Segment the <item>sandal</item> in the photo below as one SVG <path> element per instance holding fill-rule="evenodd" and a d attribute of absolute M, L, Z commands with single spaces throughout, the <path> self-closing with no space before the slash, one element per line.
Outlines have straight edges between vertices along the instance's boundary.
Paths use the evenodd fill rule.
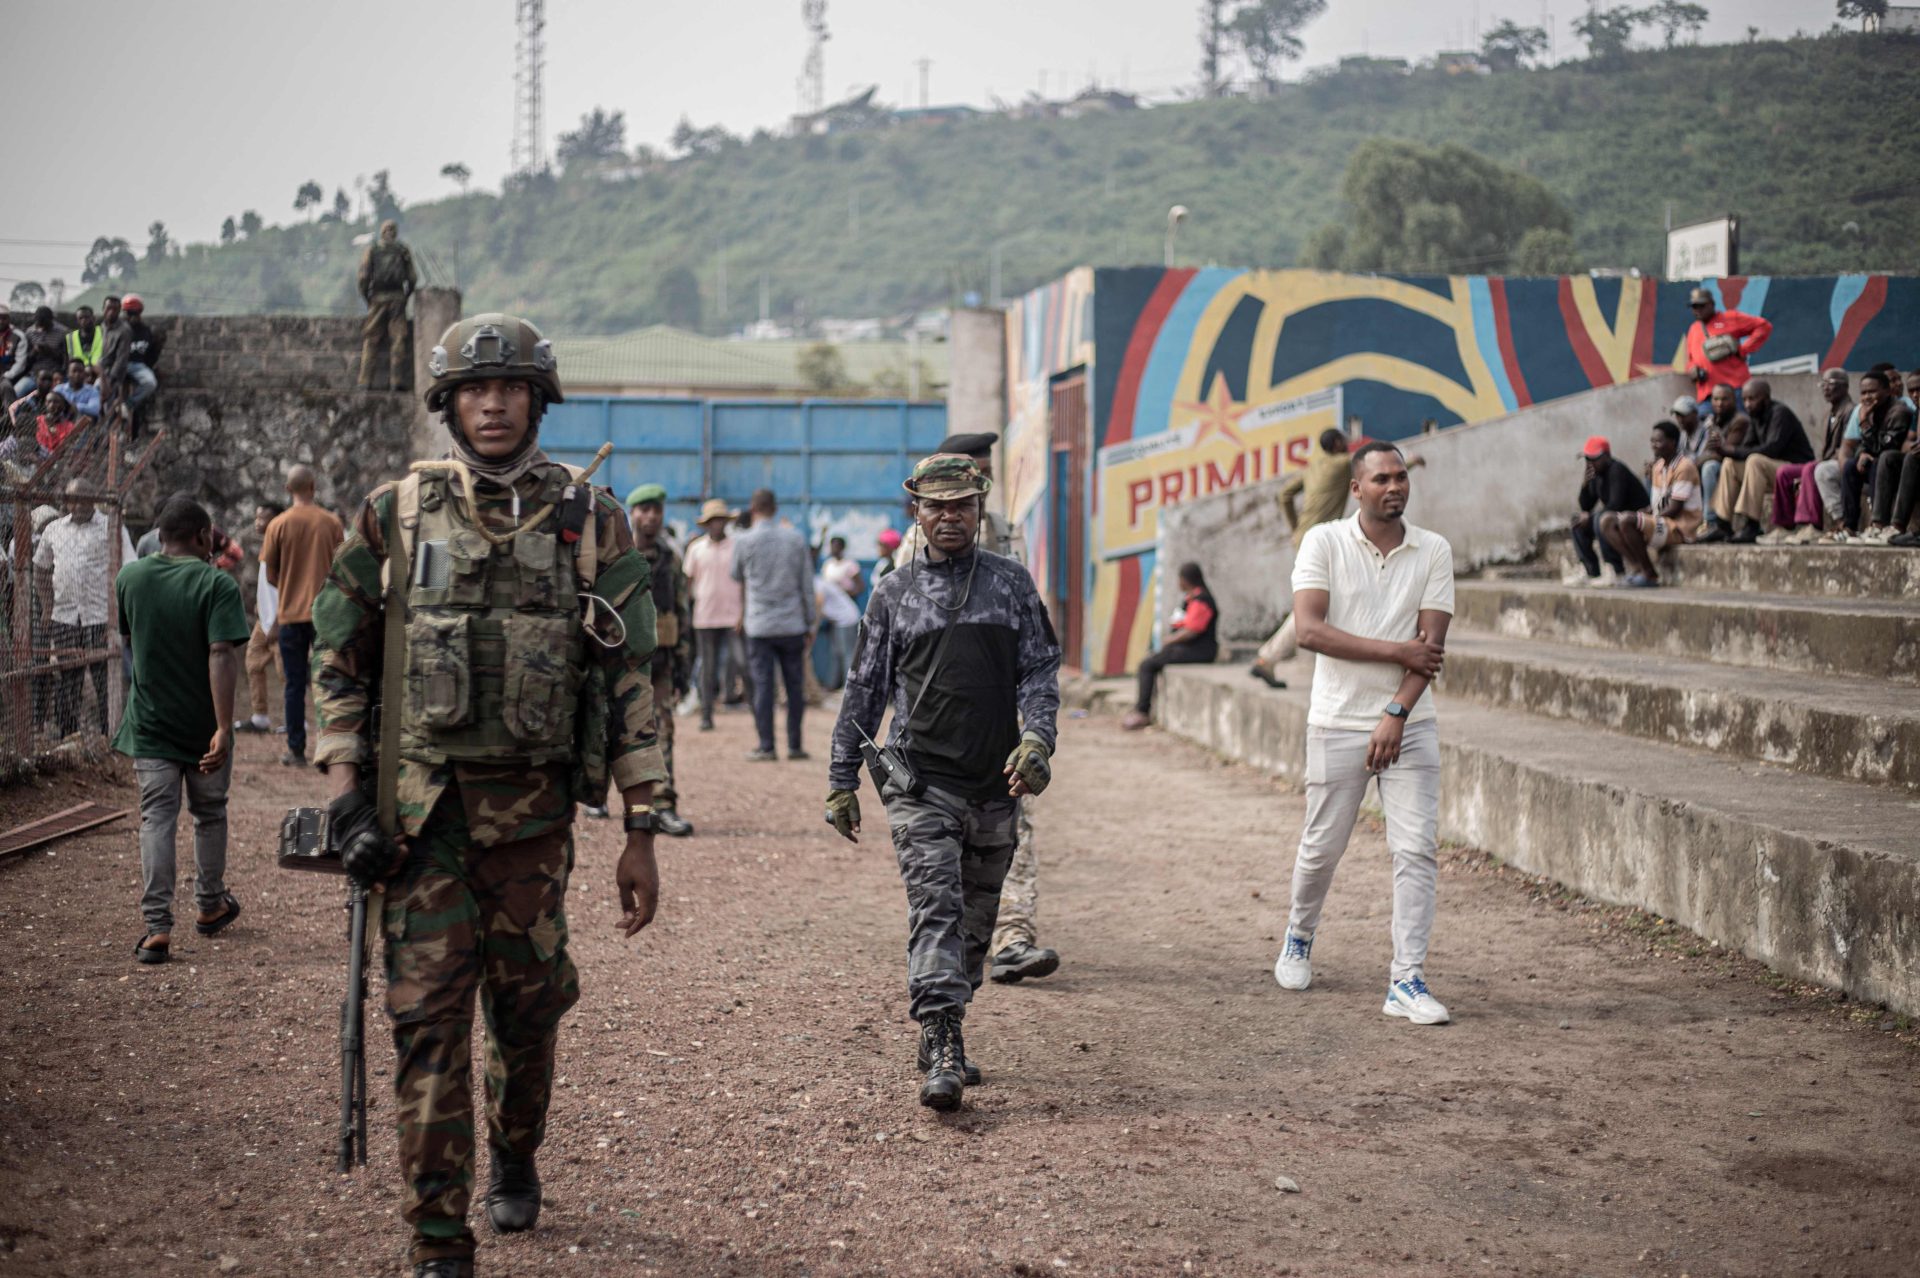
<path fill-rule="evenodd" d="M 241 912 L 240 904 L 230 891 L 223 894 L 223 903 L 227 909 L 221 916 L 210 922 L 203 922 L 196 920 L 195 929 L 202 936 L 214 936 L 223 930 L 238 918 Z"/>
<path fill-rule="evenodd" d="M 147 940 L 159 933 L 149 932 L 143 936 L 134 948 L 134 954 L 138 962 L 145 964 L 162 964 L 170 961 L 170 949 L 168 945 L 163 945 L 150 947 L 146 944 Z"/>

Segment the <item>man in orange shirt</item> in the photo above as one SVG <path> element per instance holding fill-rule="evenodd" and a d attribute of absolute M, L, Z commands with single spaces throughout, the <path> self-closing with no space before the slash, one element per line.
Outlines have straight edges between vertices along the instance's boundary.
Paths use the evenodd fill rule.
<path fill-rule="evenodd" d="M 279 647 L 285 682 L 284 715 L 288 743 L 280 763 L 298 767 L 306 762 L 306 701 L 309 679 L 309 661 L 314 635 L 311 613 L 313 601 L 327 577 L 335 553 L 344 540 L 344 529 L 338 518 L 315 503 L 315 472 L 304 463 L 289 470 L 286 486 L 292 505 L 267 525 L 259 558 L 268 583 L 279 592 Z"/>
<path fill-rule="evenodd" d="M 1713 292 L 1703 288 L 1693 289 L 1689 305 L 1695 318 L 1686 337 L 1687 364 L 1696 386 L 1696 399 L 1705 405 L 1716 385 L 1728 385 L 1735 393 L 1736 406 L 1744 412 L 1744 389 L 1751 377 L 1748 360 L 1770 337 L 1773 327 L 1767 319 L 1734 311 L 1719 311 Z"/>

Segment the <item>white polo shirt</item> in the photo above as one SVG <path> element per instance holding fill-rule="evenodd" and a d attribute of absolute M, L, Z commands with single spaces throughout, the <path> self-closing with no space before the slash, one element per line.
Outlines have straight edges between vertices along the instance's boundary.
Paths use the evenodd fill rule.
<path fill-rule="evenodd" d="M 1455 603 L 1451 549 L 1445 538 L 1406 522 L 1403 543 L 1384 557 L 1362 531 L 1358 514 L 1310 528 L 1296 557 L 1292 579 L 1293 590 L 1316 589 L 1329 592 L 1328 625 L 1365 639 L 1404 642 L 1415 638 L 1419 611 L 1432 609 L 1453 615 Z M 1308 723 L 1316 727 L 1371 732 L 1394 697 L 1406 672 L 1396 664 L 1341 660 L 1317 654 Z M 1436 717 L 1432 696 L 1424 694 L 1411 710 L 1407 722 L 1422 722 Z"/>

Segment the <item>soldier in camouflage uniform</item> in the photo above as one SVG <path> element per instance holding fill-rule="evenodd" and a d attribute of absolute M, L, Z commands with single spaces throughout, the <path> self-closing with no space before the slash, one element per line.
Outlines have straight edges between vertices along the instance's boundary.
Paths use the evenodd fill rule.
<path fill-rule="evenodd" d="M 360 389 L 372 389 L 372 374 L 383 338 L 388 349 L 389 369 L 388 390 L 398 391 L 407 388 L 409 352 L 407 346 L 408 324 L 406 312 L 408 298 L 417 286 L 417 275 L 409 247 L 399 241 L 397 222 L 390 220 L 383 221 L 376 241 L 368 247 L 359 267 L 358 290 L 369 308 L 363 324 L 363 344 L 358 380 Z"/>
<path fill-rule="evenodd" d="M 692 825 L 678 813 L 674 760 L 674 716 L 677 705 L 690 689 L 693 657 L 692 596 L 679 552 L 662 536 L 666 490 L 659 484 L 643 484 L 633 489 L 626 498 L 637 549 L 652 567 L 651 588 L 656 617 L 657 644 L 652 661 L 652 684 L 658 736 L 664 759 L 665 780 L 654 789 L 654 811 L 659 832 L 681 838 L 694 832 Z"/>
<path fill-rule="evenodd" d="M 998 922 L 991 945 L 990 978 L 997 983 L 1009 984 L 1046 977 L 1059 969 L 1059 955 L 1054 949 L 1038 946 L 1036 930 L 1038 861 L 1033 819 L 1036 804 L 1030 794 L 1019 806 L 1016 853 L 1002 888 Z M 1009 521 L 995 511 L 984 512 L 979 543 L 986 549 L 1026 564 L 1025 544 Z M 992 449 L 1000 437 L 993 432 L 949 435 L 939 446 L 938 453 L 968 455 L 987 479 L 992 480 Z M 924 547 L 924 538 L 917 526 L 909 529 L 893 562 L 902 566 Z"/>
<path fill-rule="evenodd" d="M 978 547 L 980 515 L 990 482 L 968 456 L 939 454 L 919 462 L 906 484 L 925 547 L 914 559 L 876 584 L 862 621 L 833 739 L 826 817 L 844 837 L 856 841 L 861 822 L 857 791 L 864 748 L 876 773 L 909 903 L 908 986 L 913 1018 L 920 1023 L 921 1104 L 953 1110 L 980 1073 L 965 1056 L 961 1028 L 965 1010 L 983 978 L 1002 888 L 1014 851 L 1022 797 L 1042 792 L 1050 780 L 1059 692 L 1060 645 L 1032 579 L 1018 562 Z M 890 705 L 893 712 L 887 750 L 911 770 L 907 779 L 877 764 L 869 742 Z"/>
<path fill-rule="evenodd" d="M 590 489 L 587 504 L 566 501 L 576 475 L 538 450 L 536 429 L 545 406 L 562 398 L 551 348 L 526 321 L 491 313 L 452 326 L 434 353 L 429 409 L 443 411 L 453 439 L 450 456 L 370 495 L 313 608 L 318 650 L 313 684 L 320 725 L 315 755 L 336 794 L 328 814 L 350 875 L 384 881 L 387 1002 L 395 1037 L 398 1144 L 416 1278 L 471 1278 L 475 1240 L 466 1223 L 476 1153 L 468 1055 L 476 992 L 488 1027 L 485 1066 L 491 1175 L 487 1214 L 501 1232 L 531 1228 L 541 1201 L 534 1154 L 544 1138 L 559 1020 L 579 996 L 563 902 L 573 861 L 571 822 L 576 800 L 597 799 L 611 774 L 631 814 L 616 877 L 628 937 L 650 922 L 659 893 L 652 843 L 651 787 L 663 777 L 649 678 L 655 631 L 647 562 L 633 549 L 626 517 L 610 494 Z M 398 772 L 400 842 L 363 837 L 375 820 L 361 786 L 377 745 L 368 709 L 379 691 L 385 617 L 384 574 L 405 573 L 405 699 L 381 713 L 401 715 Z"/>

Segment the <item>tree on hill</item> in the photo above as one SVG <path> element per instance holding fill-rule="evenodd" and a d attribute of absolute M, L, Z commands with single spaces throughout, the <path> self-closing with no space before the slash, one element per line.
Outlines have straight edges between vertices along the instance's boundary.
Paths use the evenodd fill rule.
<path fill-rule="evenodd" d="M 578 129 L 560 134 L 556 154 L 563 170 L 590 169 L 609 161 L 624 159 L 626 144 L 626 122 L 622 111 L 608 112 L 597 106 L 581 118 Z"/>
<path fill-rule="evenodd" d="M 829 342 L 821 341 L 808 346 L 800 352 L 796 359 L 796 368 L 808 390 L 818 394 L 847 394 L 857 389 L 848 374 L 843 356 L 837 347 Z"/>
<path fill-rule="evenodd" d="M 1506 169 L 1455 143 L 1430 149 L 1413 143 L 1375 137 L 1362 144 L 1351 157 L 1341 185 L 1342 216 L 1314 236 L 1307 251 L 1307 264 L 1328 269 L 1432 273 L 1497 272 L 1511 268 L 1522 245 L 1527 247 L 1529 266 L 1546 262 L 1550 250 L 1565 248 L 1564 258 L 1571 258 L 1572 213 L 1535 178 Z M 1558 233 L 1566 239 L 1550 241 L 1529 234 L 1538 231 Z"/>
<path fill-rule="evenodd" d="M 313 210 L 317 209 L 324 201 L 324 190 L 318 182 L 310 179 L 302 184 L 298 189 L 293 206 L 296 212 L 307 212 L 309 223 L 313 220 Z"/>
<path fill-rule="evenodd" d="M 86 256 L 81 279 L 83 284 L 103 283 L 116 278 L 133 279 L 137 272 L 137 260 L 125 238 L 96 237 Z"/>
<path fill-rule="evenodd" d="M 1572 235 L 1567 231 L 1537 225 L 1526 231 L 1516 245 L 1507 264 L 1508 273 L 1525 276 L 1559 276 L 1582 270 Z"/>
<path fill-rule="evenodd" d="M 669 139 L 671 148 L 678 154 L 689 157 L 710 155 L 740 144 L 740 139 L 728 133 L 722 125 L 715 125 L 699 128 L 693 125 L 688 117 L 683 116 Z"/>
<path fill-rule="evenodd" d="M 1523 27 L 1508 18 L 1487 32 L 1482 41 L 1482 56 L 1490 67 L 1497 71 L 1518 69 L 1523 62 L 1536 57 L 1549 46 L 1548 32 L 1538 27 Z"/>
<path fill-rule="evenodd" d="M 1301 57 L 1305 47 L 1298 35 L 1299 29 L 1325 12 L 1328 0 L 1253 0 L 1236 12 L 1228 27 L 1262 86 L 1270 91 L 1277 82 L 1277 65 Z"/>
<path fill-rule="evenodd" d="M 367 193 L 376 221 L 398 220 L 401 210 L 401 201 L 390 187 L 390 171 L 383 169 L 375 173 Z"/>
<path fill-rule="evenodd" d="M 1646 20 L 1646 11 L 1628 6 L 1619 6 L 1606 9 L 1591 9 L 1573 24 L 1573 32 L 1587 42 L 1590 61 L 1600 64 L 1616 63 L 1627 51 L 1635 29 Z"/>
<path fill-rule="evenodd" d="M 264 222 L 260 215 L 255 210 L 245 210 L 241 216 L 239 228 L 244 237 L 251 240 L 264 228 Z"/>
<path fill-rule="evenodd" d="M 220 231 L 220 240 L 222 244 L 234 244 L 237 234 L 236 220 L 230 216 L 223 221 Z"/>
<path fill-rule="evenodd" d="M 1861 30 L 1865 32 L 1879 28 L 1889 8 L 1889 0 L 1838 0 L 1837 7 L 1838 16 L 1843 19 L 1860 19 Z"/>
<path fill-rule="evenodd" d="M 62 308 L 66 295 L 67 285 L 63 278 L 55 277 L 48 280 L 46 288 L 46 298 L 49 304 L 57 311 Z"/>
<path fill-rule="evenodd" d="M 343 187 L 337 187 L 330 214 L 333 221 L 342 222 L 349 220 L 351 212 L 351 203 Z"/>
<path fill-rule="evenodd" d="M 457 161 L 443 165 L 439 172 L 440 176 L 456 183 L 460 187 L 463 197 L 467 192 L 471 177 L 471 171 L 465 164 Z"/>
<path fill-rule="evenodd" d="M 1200 41 L 1201 56 L 1200 67 L 1200 96 L 1210 99 L 1219 97 L 1223 86 L 1222 60 L 1226 39 L 1226 0 L 1201 0 L 1200 9 L 1201 24 Z"/>
<path fill-rule="evenodd" d="M 145 257 L 148 265 L 157 265 L 165 260 L 168 254 L 170 241 L 164 222 L 154 221 L 148 228 L 149 240 Z"/>
<path fill-rule="evenodd" d="M 1682 0 L 1659 0 L 1641 14 L 1644 21 L 1663 30 L 1665 47 L 1673 48 L 1681 31 L 1695 35 L 1709 18 L 1709 11 L 1703 5 Z"/>
<path fill-rule="evenodd" d="M 690 330 L 698 330 L 702 316 L 702 305 L 698 281 L 691 269 L 682 264 L 668 269 L 660 278 L 655 290 L 654 307 L 665 323 Z"/>
<path fill-rule="evenodd" d="M 9 296 L 10 307 L 17 311 L 28 311 L 42 304 L 46 296 L 46 289 L 35 281 L 20 281 L 13 286 Z"/>

